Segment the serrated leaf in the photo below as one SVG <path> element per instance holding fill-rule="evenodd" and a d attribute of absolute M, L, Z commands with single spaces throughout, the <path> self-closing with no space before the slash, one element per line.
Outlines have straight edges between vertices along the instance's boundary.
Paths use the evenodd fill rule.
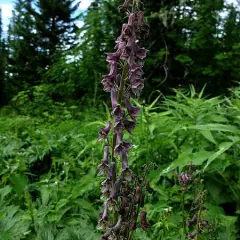
<path fill-rule="evenodd" d="M 223 153 L 232 147 L 235 142 L 224 142 L 219 145 L 219 150 L 216 152 L 210 157 L 209 158 L 205 167 L 204 166 L 204 171 L 206 170 L 209 165 Z"/>
<path fill-rule="evenodd" d="M 217 144 L 214 138 L 213 137 L 212 133 L 210 132 L 212 131 L 206 130 L 201 130 L 200 133 L 209 141 L 215 144 Z"/>

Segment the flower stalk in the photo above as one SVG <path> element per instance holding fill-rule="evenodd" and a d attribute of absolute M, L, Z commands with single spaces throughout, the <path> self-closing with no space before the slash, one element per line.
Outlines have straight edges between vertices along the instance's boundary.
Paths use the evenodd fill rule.
<path fill-rule="evenodd" d="M 144 87 L 143 68 L 143 61 L 146 56 L 147 49 L 140 47 L 140 43 L 148 33 L 149 28 L 144 19 L 143 13 L 139 8 L 139 1 L 129 0 L 125 0 L 123 4 L 119 7 L 120 12 L 124 12 L 128 17 L 128 23 L 123 23 L 121 35 L 116 39 L 116 51 L 112 53 L 107 53 L 107 61 L 110 67 L 110 71 L 102 80 L 104 91 L 111 93 L 112 113 L 113 122 L 108 121 L 106 127 L 99 129 L 99 141 L 105 141 L 104 154 L 104 158 L 99 166 L 100 171 L 99 175 L 104 175 L 105 178 L 101 185 L 101 190 L 104 201 L 104 209 L 99 222 L 98 226 L 104 233 L 101 239 L 122 240 L 128 240 L 132 239 L 133 233 L 137 226 L 138 217 L 140 217 L 140 225 L 145 231 L 149 226 L 147 219 L 147 212 L 142 210 L 140 215 L 140 209 L 144 200 L 144 192 L 146 192 L 148 184 L 145 177 L 136 176 L 130 168 L 128 164 L 128 153 L 133 144 L 124 140 L 125 133 L 131 134 L 136 126 L 136 118 L 140 112 L 139 108 L 131 104 L 131 98 L 138 97 Z M 111 154 L 111 161 L 108 160 Z M 110 140 L 112 135 L 112 141 Z"/>

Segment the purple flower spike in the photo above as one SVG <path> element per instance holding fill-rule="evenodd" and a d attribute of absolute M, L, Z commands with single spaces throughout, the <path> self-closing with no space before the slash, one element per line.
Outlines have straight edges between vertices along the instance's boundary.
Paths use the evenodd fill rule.
<path fill-rule="evenodd" d="M 111 129 L 111 122 L 109 121 L 107 121 L 107 123 L 105 127 L 104 128 L 100 128 L 99 132 L 99 136 L 98 141 L 100 141 L 107 138 L 109 133 Z"/>
<path fill-rule="evenodd" d="M 137 209 L 143 205 L 144 193 L 146 179 L 139 178 L 130 168 L 128 164 L 128 152 L 132 145 L 130 142 L 124 141 L 123 135 L 127 130 L 131 135 L 136 126 L 136 118 L 140 113 L 140 109 L 136 106 L 132 106 L 130 101 L 132 97 L 139 95 L 144 86 L 144 74 L 143 70 L 144 60 L 147 54 L 147 50 L 140 45 L 141 41 L 149 29 L 144 20 L 143 12 L 139 10 L 141 1 L 122 0 L 123 4 L 119 8 L 120 12 L 125 12 L 128 18 L 128 22 L 122 25 L 121 34 L 116 41 L 115 52 L 107 53 L 107 61 L 110 67 L 109 74 L 105 75 L 102 81 L 104 91 L 111 92 L 112 116 L 115 123 L 108 122 L 106 127 L 99 129 L 99 140 L 105 140 L 106 145 L 110 145 L 104 148 L 104 156 L 98 168 L 100 169 L 99 175 L 105 174 L 106 179 L 102 182 L 101 187 L 102 197 L 108 197 L 104 204 L 104 209 L 100 216 L 100 224 L 105 233 L 101 239 L 110 240 L 125 239 L 130 237 L 137 226 L 138 213 Z M 146 211 L 142 211 L 141 216 L 141 226 L 145 231 L 149 226 L 146 216 Z M 120 158 L 122 165 L 117 169 L 116 159 Z M 108 160 L 109 151 L 111 151 L 112 160 L 110 164 Z M 111 129 L 112 145 L 108 136 Z"/>
<path fill-rule="evenodd" d="M 129 97 L 126 97 L 125 100 L 125 105 L 131 118 L 135 120 L 136 117 L 139 116 L 140 112 L 140 108 L 136 107 L 131 105 Z"/>

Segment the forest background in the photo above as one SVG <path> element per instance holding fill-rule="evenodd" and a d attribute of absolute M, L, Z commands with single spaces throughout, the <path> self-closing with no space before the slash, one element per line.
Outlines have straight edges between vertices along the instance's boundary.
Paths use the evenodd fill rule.
<path fill-rule="evenodd" d="M 118 12 L 118 6 L 123 2 L 119 0 L 93 0 L 87 10 L 79 11 L 79 1 L 69 0 L 15 0 L 11 21 L 7 27 L 0 20 L 0 188 L 0 239 L 44 239 L 99 239 L 99 232 L 95 230 L 102 202 L 99 198 L 100 179 L 96 177 L 97 167 L 101 160 L 102 145 L 96 141 L 98 129 L 105 125 L 105 119 L 110 118 L 108 96 L 102 89 L 102 76 L 107 73 L 106 53 L 112 51 L 115 44 L 115 38 L 119 36 L 124 16 Z M 146 207 L 151 227 L 148 231 L 137 231 L 135 239 L 184 239 L 199 230 L 199 239 L 240 239 L 240 165 L 239 154 L 240 132 L 239 128 L 240 120 L 240 3 L 221 0 L 153 0 L 144 2 L 146 17 L 151 29 L 148 37 L 144 42 L 149 54 L 144 66 L 145 76 L 145 90 L 136 102 L 142 109 L 136 133 L 127 137 L 134 140 L 134 146 L 130 154 L 132 167 L 137 170 L 143 164 L 156 165 L 148 174 L 151 190 L 146 200 Z M 193 166 L 192 180 L 187 189 L 183 188 L 178 180 L 183 172 L 190 171 L 188 166 Z M 195 226 L 187 224 L 197 213 L 199 218 Z M 206 221 L 207 227 L 200 225 Z"/>

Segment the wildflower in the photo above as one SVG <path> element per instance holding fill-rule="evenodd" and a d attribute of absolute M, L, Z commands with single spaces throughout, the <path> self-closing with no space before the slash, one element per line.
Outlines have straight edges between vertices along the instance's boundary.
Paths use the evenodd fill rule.
<path fill-rule="evenodd" d="M 102 176 L 105 172 L 109 170 L 108 162 L 109 152 L 109 146 L 105 146 L 104 149 L 104 156 L 100 165 L 98 165 L 99 170 L 100 170 L 98 174 L 98 176 Z"/>
<path fill-rule="evenodd" d="M 132 145 L 132 144 L 123 140 L 123 134 L 119 132 L 118 134 L 117 132 L 117 140 L 115 149 L 115 153 L 121 156 L 123 155 L 125 151 L 126 151 L 133 146 Z"/>
<path fill-rule="evenodd" d="M 99 136 L 98 141 L 100 141 L 107 138 L 109 133 L 111 129 L 111 122 L 109 121 L 107 121 L 107 123 L 105 127 L 104 128 L 100 128 L 99 132 Z"/>
<path fill-rule="evenodd" d="M 131 118 L 135 120 L 136 117 L 139 116 L 140 112 L 140 109 L 137 107 L 131 105 L 129 96 L 125 97 L 125 105 Z"/>
<path fill-rule="evenodd" d="M 118 9 L 122 12 L 126 12 L 128 16 L 128 22 L 122 25 L 121 33 L 116 41 L 115 52 L 107 53 L 106 61 L 108 62 L 110 69 L 109 73 L 104 76 L 102 82 L 104 91 L 111 93 L 111 101 L 112 107 L 111 114 L 113 118 L 113 128 L 111 123 L 107 121 L 107 125 L 99 130 L 99 141 L 105 140 L 108 145 L 104 147 L 104 157 L 98 167 L 100 171 L 98 175 L 105 175 L 105 179 L 101 185 L 101 190 L 102 196 L 107 198 L 104 203 L 104 207 L 99 224 L 100 228 L 106 231 L 101 239 L 113 240 L 120 239 L 126 239 L 137 226 L 138 209 L 144 204 L 143 189 L 147 189 L 147 181 L 143 180 L 134 174 L 128 164 L 128 152 L 132 145 L 131 143 L 124 140 L 124 135 L 125 131 L 132 134 L 136 126 L 136 117 L 141 113 L 139 108 L 131 105 L 131 97 L 139 95 L 144 86 L 143 67 L 143 61 L 147 54 L 147 50 L 139 45 L 139 40 L 146 34 L 149 29 L 144 20 L 143 12 L 138 10 L 137 2 L 130 0 L 124 0 L 124 3 Z M 141 226 L 144 230 L 149 227 L 146 217 L 146 211 L 141 211 Z M 117 162 L 119 158 L 121 162 L 121 167 L 120 171 L 116 171 Z M 112 162 L 109 164 L 109 147 L 111 146 Z M 112 143 L 109 142 L 108 135 L 112 129 Z M 118 72 L 123 65 L 122 74 Z"/>

